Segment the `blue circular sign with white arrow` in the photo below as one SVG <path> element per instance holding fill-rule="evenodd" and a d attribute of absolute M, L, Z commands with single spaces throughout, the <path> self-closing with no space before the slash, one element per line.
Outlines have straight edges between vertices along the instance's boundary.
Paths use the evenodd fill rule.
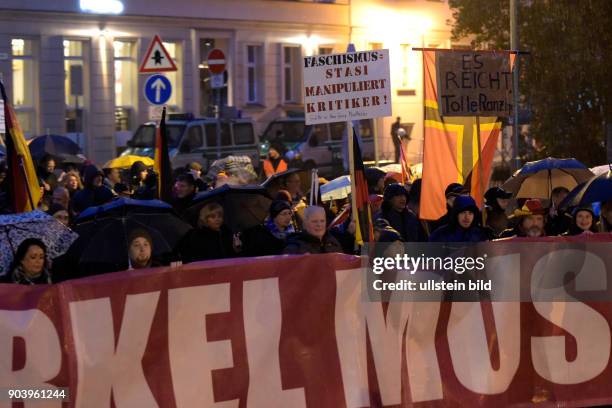
<path fill-rule="evenodd" d="M 170 81 L 164 76 L 160 74 L 156 74 L 149 77 L 146 81 L 144 87 L 144 92 L 145 96 L 149 103 L 156 105 L 162 105 L 166 103 L 170 98 L 172 93 L 172 86 Z"/>

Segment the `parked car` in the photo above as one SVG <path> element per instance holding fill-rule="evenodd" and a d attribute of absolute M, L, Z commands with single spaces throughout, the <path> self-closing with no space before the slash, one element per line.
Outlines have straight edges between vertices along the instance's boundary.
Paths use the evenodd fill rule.
<path fill-rule="evenodd" d="M 170 157 L 173 168 L 178 168 L 192 162 L 199 162 L 206 170 L 218 157 L 219 150 L 221 158 L 231 155 L 242 155 L 250 157 L 254 167 L 259 167 L 258 142 L 255 135 L 252 121 L 247 118 L 228 119 L 202 118 L 193 118 L 183 115 L 169 115 L 166 125 Z M 156 122 L 148 122 L 139 126 L 122 155 L 136 155 L 154 158 L 154 149 L 156 126 Z M 220 149 L 217 148 L 217 126 L 218 122 L 220 127 Z"/>
<path fill-rule="evenodd" d="M 281 141 L 286 149 L 285 157 L 292 165 L 307 168 L 319 168 L 319 175 L 332 177 L 344 173 L 343 168 L 342 143 L 346 127 L 346 122 L 338 122 L 326 124 L 306 125 L 304 117 L 288 117 L 276 119 L 270 122 L 260 137 L 259 152 L 262 160 L 267 156 L 270 143 L 276 141 Z M 362 153 L 364 161 L 374 160 L 373 121 L 368 119 L 359 121 L 359 133 L 362 140 Z"/>

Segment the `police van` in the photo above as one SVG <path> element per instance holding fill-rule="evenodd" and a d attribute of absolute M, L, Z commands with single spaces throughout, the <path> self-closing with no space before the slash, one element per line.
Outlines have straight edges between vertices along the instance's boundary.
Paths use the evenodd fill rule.
<path fill-rule="evenodd" d="M 170 114 L 166 124 L 170 160 L 173 168 L 178 168 L 192 162 L 199 162 L 205 170 L 217 159 L 219 151 L 221 159 L 230 155 L 249 156 L 255 169 L 259 167 L 258 143 L 254 130 L 252 120 L 247 118 L 222 119 L 208 118 L 194 118 L 189 114 Z M 154 151 L 156 127 L 156 122 L 148 122 L 139 126 L 122 155 L 134 155 L 154 157 Z M 220 128 L 220 149 L 217 143 L 217 123 Z"/>
<path fill-rule="evenodd" d="M 318 168 L 320 175 L 331 177 L 344 174 L 343 165 L 343 137 L 346 131 L 346 122 L 340 122 L 312 125 L 305 125 L 305 117 L 286 117 L 271 121 L 260 137 L 259 151 L 261 160 L 266 159 L 271 142 L 282 142 L 286 150 L 285 159 L 295 165 L 305 168 Z M 362 155 L 364 161 L 374 160 L 373 120 L 367 119 L 359 121 L 359 133 L 362 143 Z"/>

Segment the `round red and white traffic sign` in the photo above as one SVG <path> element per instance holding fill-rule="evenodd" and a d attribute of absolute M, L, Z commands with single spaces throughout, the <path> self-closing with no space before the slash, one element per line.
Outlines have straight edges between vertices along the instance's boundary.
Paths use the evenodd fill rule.
<path fill-rule="evenodd" d="M 212 49 L 208 54 L 207 59 L 210 72 L 214 74 L 222 74 L 225 69 L 226 64 L 224 52 L 219 49 Z"/>

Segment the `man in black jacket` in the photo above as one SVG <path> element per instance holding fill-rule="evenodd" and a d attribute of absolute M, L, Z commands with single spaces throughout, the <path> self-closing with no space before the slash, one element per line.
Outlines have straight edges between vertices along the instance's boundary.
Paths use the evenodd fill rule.
<path fill-rule="evenodd" d="M 84 189 L 76 192 L 72 199 L 71 205 L 74 212 L 78 214 L 82 212 L 89 207 L 102 205 L 112 200 L 114 196 L 111 190 L 104 186 L 103 185 L 104 173 L 94 165 L 90 165 L 85 167 L 83 171 L 84 179 Z"/>
<path fill-rule="evenodd" d="M 396 183 L 386 186 L 384 194 L 383 203 L 381 207 L 381 212 L 376 215 L 375 219 L 383 218 L 388 221 L 391 227 L 400 233 L 404 242 L 422 242 L 427 241 L 425 232 L 415 214 L 407 208 L 408 196 L 408 192 L 402 184 Z"/>
<path fill-rule="evenodd" d="M 182 217 L 184 213 L 191 205 L 192 201 L 196 194 L 196 184 L 192 174 L 179 174 L 176 178 L 174 186 L 174 192 L 175 196 L 172 205 L 177 214 Z"/>

